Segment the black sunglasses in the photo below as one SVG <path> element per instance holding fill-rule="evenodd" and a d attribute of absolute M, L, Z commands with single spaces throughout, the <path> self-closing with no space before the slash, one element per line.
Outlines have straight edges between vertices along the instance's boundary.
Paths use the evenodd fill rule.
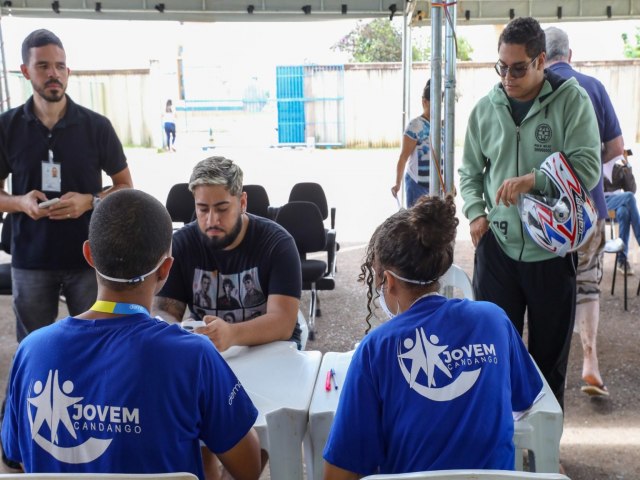
<path fill-rule="evenodd" d="M 509 72 L 513 78 L 521 78 L 525 76 L 529 68 L 538 57 L 539 56 L 535 56 L 530 62 L 525 65 L 515 66 L 508 66 L 504 65 L 499 61 L 493 66 L 497 74 L 501 77 L 505 78 Z"/>

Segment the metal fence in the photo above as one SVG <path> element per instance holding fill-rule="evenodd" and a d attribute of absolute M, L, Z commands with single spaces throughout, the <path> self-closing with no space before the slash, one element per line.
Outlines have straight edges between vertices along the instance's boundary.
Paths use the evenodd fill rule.
<path fill-rule="evenodd" d="M 312 66 L 276 66 L 277 105 L 278 119 L 278 142 L 282 145 L 296 145 L 303 144 L 322 146 L 345 146 L 344 109 L 344 65 L 324 66 L 310 65 Z"/>

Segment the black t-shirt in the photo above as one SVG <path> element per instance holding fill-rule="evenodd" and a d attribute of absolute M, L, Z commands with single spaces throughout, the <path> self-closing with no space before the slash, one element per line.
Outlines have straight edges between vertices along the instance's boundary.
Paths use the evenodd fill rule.
<path fill-rule="evenodd" d="M 532 106 L 536 98 L 526 101 L 519 101 L 507 96 L 511 107 L 511 115 L 513 119 L 515 124 L 519 126 L 522 122 L 528 113 Z"/>
<path fill-rule="evenodd" d="M 215 250 L 208 247 L 196 221 L 191 223 L 174 233 L 172 251 L 174 262 L 169 277 L 158 295 L 180 301 L 188 305 L 193 317 L 199 319 L 206 315 L 215 315 L 231 323 L 244 321 L 266 313 L 268 295 L 274 294 L 300 298 L 302 285 L 300 259 L 294 240 L 281 226 L 267 219 L 250 214 L 246 234 L 239 246 L 231 250 Z M 300 331 L 298 325 L 291 340 L 300 341 Z"/>
<path fill-rule="evenodd" d="M 96 194 L 102 190 L 102 170 L 111 176 L 127 168 L 126 158 L 121 144 L 110 122 L 106 117 L 76 104 L 68 96 L 65 116 L 50 131 L 33 115 L 33 96 L 25 104 L 0 115 L 0 178 L 5 179 L 11 174 L 11 194 L 22 195 L 34 190 L 44 191 L 48 198 L 59 197 L 68 192 Z M 12 214 L 12 265 L 17 268 L 50 270 L 90 268 L 82 255 L 82 244 L 87 239 L 91 210 L 77 219 L 54 221 L 45 218 L 35 221 L 23 213 Z M 52 150 L 54 162 L 60 164 L 61 192 L 51 192 L 42 190 L 42 163 L 48 161 L 48 150 Z"/>

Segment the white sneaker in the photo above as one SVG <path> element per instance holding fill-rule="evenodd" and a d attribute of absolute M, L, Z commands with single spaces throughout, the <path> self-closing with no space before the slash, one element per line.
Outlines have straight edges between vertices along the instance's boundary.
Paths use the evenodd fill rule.
<path fill-rule="evenodd" d="M 625 273 L 625 268 L 624 264 L 626 263 L 626 272 L 627 276 L 635 275 L 633 269 L 627 260 L 623 262 L 617 262 L 617 268 L 618 272 L 624 275 Z"/>

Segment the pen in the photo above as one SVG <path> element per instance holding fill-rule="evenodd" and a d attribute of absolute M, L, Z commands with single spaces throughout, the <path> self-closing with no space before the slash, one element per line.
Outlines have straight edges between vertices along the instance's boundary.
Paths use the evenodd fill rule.
<path fill-rule="evenodd" d="M 333 382 L 335 390 L 338 390 L 338 386 L 337 382 L 335 378 L 335 370 L 332 368 L 330 371 L 330 377 Z"/>
<path fill-rule="evenodd" d="M 331 384 L 332 374 L 332 370 L 328 370 L 327 373 L 325 385 L 325 390 L 327 391 L 331 391 Z"/>

